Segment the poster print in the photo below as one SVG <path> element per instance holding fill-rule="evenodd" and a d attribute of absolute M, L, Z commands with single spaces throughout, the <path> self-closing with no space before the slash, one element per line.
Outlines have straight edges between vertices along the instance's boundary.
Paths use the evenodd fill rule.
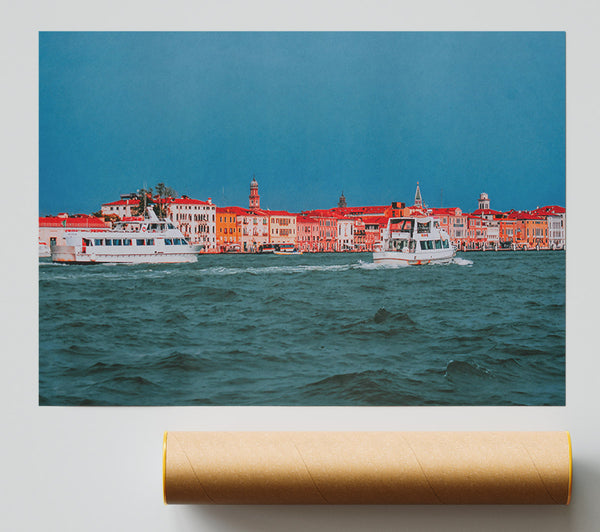
<path fill-rule="evenodd" d="M 53 405 L 564 405 L 565 395 L 565 34 L 560 32 L 526 33 L 44 33 L 39 34 L 39 261 L 39 404 Z"/>

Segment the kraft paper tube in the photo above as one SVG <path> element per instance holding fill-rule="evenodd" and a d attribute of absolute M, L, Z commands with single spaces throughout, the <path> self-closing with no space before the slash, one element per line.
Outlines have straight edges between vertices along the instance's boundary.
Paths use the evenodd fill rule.
<path fill-rule="evenodd" d="M 165 503 L 220 504 L 568 504 L 570 500 L 572 469 L 570 435 L 566 432 L 169 432 L 164 435 L 163 478 Z"/>

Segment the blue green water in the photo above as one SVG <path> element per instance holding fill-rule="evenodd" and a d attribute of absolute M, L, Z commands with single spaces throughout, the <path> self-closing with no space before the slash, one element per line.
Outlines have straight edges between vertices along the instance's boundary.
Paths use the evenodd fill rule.
<path fill-rule="evenodd" d="M 493 252 L 460 254 L 453 264 L 391 268 L 372 264 L 371 254 L 307 254 L 300 256 L 247 255 L 205 255 L 195 264 L 167 265 L 69 265 L 41 262 L 39 269 L 39 402 L 43 405 L 561 405 L 565 404 L 565 252 Z"/>

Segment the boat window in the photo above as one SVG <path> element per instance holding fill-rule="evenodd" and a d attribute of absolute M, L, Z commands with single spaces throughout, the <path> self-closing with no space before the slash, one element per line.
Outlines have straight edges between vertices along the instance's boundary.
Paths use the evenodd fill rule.
<path fill-rule="evenodd" d="M 413 220 L 411 219 L 409 220 L 403 220 L 402 226 L 401 229 L 402 232 L 411 232 L 412 234 L 413 228 Z"/>
<path fill-rule="evenodd" d="M 158 227 L 158 225 L 154 223 L 152 224 L 150 224 L 149 229 L 152 231 L 156 231 Z"/>
<path fill-rule="evenodd" d="M 145 244 L 145 240 L 143 239 L 136 239 L 136 244 L 139 246 L 144 246 Z"/>
<path fill-rule="evenodd" d="M 111 246 L 112 244 L 112 239 L 105 239 L 104 245 L 105 244 L 107 246 Z"/>
<path fill-rule="evenodd" d="M 180 239 L 178 238 L 177 238 L 173 239 L 174 246 L 175 245 L 180 245 Z"/>
<path fill-rule="evenodd" d="M 128 246 L 132 245 L 132 243 L 131 239 L 123 239 L 123 245 Z"/>
<path fill-rule="evenodd" d="M 449 242 L 448 240 L 444 240 L 443 243 L 444 248 L 449 248 Z"/>
<path fill-rule="evenodd" d="M 441 249 L 442 247 L 442 242 L 440 240 L 436 240 L 435 243 L 435 249 Z"/>
<path fill-rule="evenodd" d="M 120 239 L 113 239 L 113 244 L 114 246 L 118 246 L 122 245 L 122 240 Z"/>
<path fill-rule="evenodd" d="M 181 239 L 181 245 L 187 245 L 188 243 L 185 239 Z"/>
<path fill-rule="evenodd" d="M 167 225 L 168 229 L 173 229 L 175 228 L 173 224 L 172 223 L 168 223 Z"/>
<path fill-rule="evenodd" d="M 170 239 L 165 238 L 164 241 L 165 245 L 172 245 L 172 240 Z"/>
<path fill-rule="evenodd" d="M 426 233 L 430 232 L 431 222 L 422 223 L 418 222 L 417 225 L 417 232 L 420 233 Z"/>
<path fill-rule="evenodd" d="M 95 239 L 94 241 L 94 245 L 99 246 L 101 246 L 103 244 L 103 240 L 101 239 Z"/>
<path fill-rule="evenodd" d="M 146 245 L 150 246 L 153 245 L 154 245 L 154 239 L 146 239 Z"/>
<path fill-rule="evenodd" d="M 420 246 L 421 250 L 426 250 L 426 241 L 420 241 Z"/>

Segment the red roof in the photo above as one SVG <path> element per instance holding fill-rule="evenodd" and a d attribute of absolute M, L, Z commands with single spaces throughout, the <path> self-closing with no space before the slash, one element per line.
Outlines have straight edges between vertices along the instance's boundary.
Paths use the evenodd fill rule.
<path fill-rule="evenodd" d="M 229 206 L 227 207 L 217 207 L 217 212 L 227 212 L 235 214 L 239 216 L 267 216 L 266 212 L 259 209 L 253 210 L 235 206 Z"/>
<path fill-rule="evenodd" d="M 101 219 L 88 215 L 78 215 L 70 217 L 63 217 L 53 216 L 39 217 L 39 227 L 52 227 L 83 228 L 94 227 L 103 228 L 110 227 L 110 224 L 105 222 Z"/>
<path fill-rule="evenodd" d="M 368 224 L 370 225 L 377 224 L 380 226 L 387 226 L 387 225 L 389 218 L 385 216 L 363 216 L 362 219 L 366 226 Z"/>
<path fill-rule="evenodd" d="M 485 215 L 500 215 L 504 214 L 500 211 L 498 211 L 490 209 L 478 209 L 474 211 L 473 211 L 472 215 L 476 216 Z"/>
<path fill-rule="evenodd" d="M 213 205 L 212 202 L 198 200 L 186 197 L 185 198 L 181 197 L 179 198 L 166 198 L 165 201 L 169 203 L 176 204 L 184 204 L 189 205 L 187 204 L 202 205 Z"/>
<path fill-rule="evenodd" d="M 264 213 L 269 216 L 289 216 L 294 217 L 297 215 L 285 211 L 265 210 Z"/>
<path fill-rule="evenodd" d="M 432 216 L 436 217 L 443 216 L 464 216 L 460 208 L 456 207 L 450 208 L 432 208 L 428 209 L 428 213 Z"/>
<path fill-rule="evenodd" d="M 318 218 L 338 218 L 340 215 L 331 209 L 313 209 L 315 210 L 303 211 L 302 214 L 305 215 L 310 216 Z"/>
<path fill-rule="evenodd" d="M 317 219 L 310 216 L 301 215 L 297 215 L 297 223 L 300 224 L 318 224 L 319 221 Z"/>
<path fill-rule="evenodd" d="M 559 206 L 554 205 L 550 206 L 539 207 L 529 212 L 533 214 L 544 215 L 553 215 L 562 214 L 566 213 L 566 208 Z"/>
<path fill-rule="evenodd" d="M 120 200 L 108 203 L 101 204 L 103 205 L 101 206 L 106 206 L 127 205 L 138 205 L 140 200 L 136 199 L 127 199 L 125 200 Z"/>
<path fill-rule="evenodd" d="M 206 201 L 198 200 L 186 197 L 174 198 L 160 198 L 154 197 L 151 199 L 157 203 L 189 204 L 202 205 L 208 205 L 213 204 Z M 103 206 L 139 205 L 139 199 L 123 199 L 117 201 L 101 204 Z"/>
<path fill-rule="evenodd" d="M 525 211 L 510 211 L 506 213 L 508 219 L 519 220 L 542 220 L 546 218 L 541 215 L 533 214 L 529 212 Z"/>
<path fill-rule="evenodd" d="M 369 206 L 347 207 L 339 207 L 331 209 L 334 213 L 343 215 L 358 216 L 372 214 L 377 214 L 384 213 L 387 209 L 391 208 L 391 205 L 386 205 L 382 206 Z"/>

